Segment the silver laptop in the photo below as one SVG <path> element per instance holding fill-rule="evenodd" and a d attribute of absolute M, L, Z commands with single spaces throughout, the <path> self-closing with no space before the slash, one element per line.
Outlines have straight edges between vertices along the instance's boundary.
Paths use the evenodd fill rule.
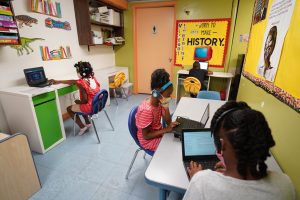
<path fill-rule="evenodd" d="M 215 165 L 219 160 L 216 155 L 216 150 L 213 137 L 212 137 L 211 133 L 211 129 L 183 129 L 182 132 L 182 141 L 181 139 L 182 147 L 182 157 L 185 168 L 187 172 L 187 168 L 189 165 L 190 161 L 194 161 L 199 163 L 202 165 L 203 169 L 209 169 L 214 170 Z"/>
<path fill-rule="evenodd" d="M 200 66 L 200 69 L 208 70 L 208 64 L 210 63 L 206 62 L 199 62 Z"/>

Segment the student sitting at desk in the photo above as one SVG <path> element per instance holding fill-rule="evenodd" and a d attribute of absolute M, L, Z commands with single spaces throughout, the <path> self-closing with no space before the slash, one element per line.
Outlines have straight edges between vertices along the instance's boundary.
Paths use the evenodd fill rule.
<path fill-rule="evenodd" d="M 202 165 L 191 161 L 188 171 L 192 178 L 183 200 L 193 200 L 206 199 L 213 200 L 222 199 L 241 200 L 239 199 L 248 200 L 258 199 L 269 200 L 295 200 L 295 190 L 289 177 L 285 174 L 272 171 L 267 171 L 267 165 L 264 163 L 269 155 L 269 149 L 275 145 L 270 129 L 266 120 L 262 113 L 251 109 L 245 102 L 228 102 L 217 110 L 211 122 L 211 128 L 217 150 L 223 155 L 224 163 L 222 173 L 209 170 L 202 170 Z"/>
<path fill-rule="evenodd" d="M 144 100 L 138 108 L 136 116 L 136 123 L 138 130 L 137 134 L 140 144 L 146 149 L 153 151 L 155 151 L 160 142 L 162 135 L 166 133 L 171 132 L 172 128 L 178 123 L 176 122 L 171 122 L 171 118 L 169 108 L 168 106 L 171 99 L 170 97 L 173 91 L 173 86 L 169 78 L 169 74 L 163 69 L 157 69 L 152 73 L 151 78 L 151 87 L 152 93 L 151 97 Z M 161 117 L 166 122 L 168 126 L 167 128 L 163 128 L 161 122 Z"/>
<path fill-rule="evenodd" d="M 91 66 L 89 62 L 82 62 L 80 61 L 74 65 L 75 68 L 79 79 L 77 80 L 51 80 L 53 84 L 61 84 L 59 83 L 68 84 L 76 84 L 79 89 L 80 96 L 80 100 L 75 100 L 75 104 L 68 107 L 67 106 L 67 111 L 72 119 L 74 119 L 74 116 L 75 112 L 87 113 L 91 113 L 92 111 L 92 100 L 95 95 L 100 91 L 100 85 L 94 76 L 93 68 Z M 86 125 L 83 124 L 79 116 L 77 116 L 75 121 L 76 123 L 80 128 L 78 135 L 81 135 L 85 133 L 87 129 L 91 127 L 92 126 L 87 116 L 83 115 Z"/>
<path fill-rule="evenodd" d="M 201 85 L 201 90 L 206 90 L 207 88 L 207 87 L 204 81 L 206 76 L 208 75 L 208 70 L 202 69 L 201 70 L 199 61 L 195 61 L 193 64 L 193 68 L 189 70 L 189 76 L 197 78 L 200 81 Z M 197 96 L 193 96 L 191 97 L 195 97 Z"/>

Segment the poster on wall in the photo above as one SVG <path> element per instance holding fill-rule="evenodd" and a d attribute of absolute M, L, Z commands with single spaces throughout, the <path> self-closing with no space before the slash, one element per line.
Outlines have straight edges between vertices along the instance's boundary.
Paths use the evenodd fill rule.
<path fill-rule="evenodd" d="M 266 27 L 266 30 L 264 34 L 264 43 L 262 47 L 260 55 L 259 62 L 257 66 L 257 74 L 264 78 L 266 81 L 274 82 L 277 71 L 282 49 L 285 37 L 289 27 L 295 4 L 295 0 L 274 0 L 271 6 L 270 12 L 268 18 L 268 23 Z"/>
<path fill-rule="evenodd" d="M 225 18 L 223 19 L 215 19 L 193 20 L 177 20 L 176 23 L 175 60 L 175 65 L 178 66 L 192 65 L 194 59 L 195 49 L 199 47 L 208 47 L 212 50 L 211 55 L 211 59 L 207 62 L 209 62 L 209 66 L 223 68 L 227 49 L 229 32 L 230 28 L 230 18 Z"/>

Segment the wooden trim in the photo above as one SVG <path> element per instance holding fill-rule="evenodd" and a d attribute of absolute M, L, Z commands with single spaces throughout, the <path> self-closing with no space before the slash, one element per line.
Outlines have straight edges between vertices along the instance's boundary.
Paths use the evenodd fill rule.
<path fill-rule="evenodd" d="M 137 47 L 137 36 L 136 29 L 137 31 L 136 24 L 136 17 L 137 9 L 142 8 L 150 8 L 169 7 L 174 7 L 174 24 L 173 37 L 175 37 L 175 33 L 176 15 L 176 1 L 169 1 L 167 2 L 160 2 L 140 3 L 136 3 L 132 5 L 133 15 L 133 41 L 134 61 L 134 76 L 133 89 L 134 87 L 133 93 L 136 94 L 138 93 L 138 80 L 137 73 L 138 75 L 137 62 L 137 54 L 138 56 Z M 171 70 L 170 79 L 173 80 L 173 67 L 171 67 Z M 173 40 L 174 42 L 172 46 L 173 51 L 174 51 L 175 45 L 175 40 Z"/>

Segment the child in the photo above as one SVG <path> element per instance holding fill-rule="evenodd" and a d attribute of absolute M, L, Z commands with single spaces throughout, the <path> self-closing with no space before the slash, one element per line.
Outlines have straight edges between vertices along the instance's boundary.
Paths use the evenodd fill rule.
<path fill-rule="evenodd" d="M 67 106 L 67 111 L 72 119 L 74 119 L 74 116 L 75 112 L 87 113 L 91 113 L 92 111 L 92 100 L 95 95 L 100 91 L 100 85 L 94 76 L 93 68 L 91 66 L 89 62 L 82 62 L 80 61 L 74 65 L 75 68 L 79 79 L 77 80 L 52 80 L 50 81 L 54 84 L 61 84 L 59 83 L 68 84 L 76 84 L 79 89 L 80 96 L 80 100 L 75 100 L 75 104 L 68 107 Z M 87 129 L 91 127 L 91 123 L 89 120 L 87 116 L 83 116 L 85 121 L 86 125 L 83 124 L 79 117 L 80 116 L 77 116 L 75 121 L 76 123 L 80 128 L 78 135 L 81 135 L 85 133 Z"/>
<path fill-rule="evenodd" d="M 296 199 L 295 195 L 295 191 L 291 181 L 287 175 L 272 171 L 267 171 L 266 159 L 270 156 L 269 151 L 275 144 L 270 129 L 266 120 L 262 113 L 251 109 L 245 102 L 228 102 L 217 110 L 211 122 L 211 128 L 217 150 L 222 154 L 224 162 L 222 173 L 209 170 L 202 170 L 201 164 L 191 161 L 188 173 L 192 178 L 183 200 L 213 199 L 250 200 L 254 199 L 275 200 Z M 220 167 L 220 162 L 216 164 Z"/>
<path fill-rule="evenodd" d="M 208 71 L 203 69 L 200 69 L 200 65 L 199 61 L 195 61 L 193 64 L 193 68 L 189 70 L 189 76 L 197 78 L 200 81 L 201 85 L 201 90 L 206 90 L 207 86 L 205 84 L 204 80 L 208 73 Z"/>
<path fill-rule="evenodd" d="M 171 99 L 170 97 L 173 91 L 173 86 L 169 78 L 169 74 L 163 69 L 157 69 L 152 73 L 151 78 L 151 84 L 152 96 L 144 100 L 138 108 L 136 116 L 136 123 L 138 130 L 137 135 L 141 146 L 148 150 L 155 151 L 160 142 L 162 136 L 166 133 L 171 132 L 172 128 L 178 124 L 177 122 L 171 122 L 171 118 L 169 108 L 168 106 Z M 166 122 L 168 126 L 167 128 L 163 128 L 161 122 L 161 117 Z"/>

